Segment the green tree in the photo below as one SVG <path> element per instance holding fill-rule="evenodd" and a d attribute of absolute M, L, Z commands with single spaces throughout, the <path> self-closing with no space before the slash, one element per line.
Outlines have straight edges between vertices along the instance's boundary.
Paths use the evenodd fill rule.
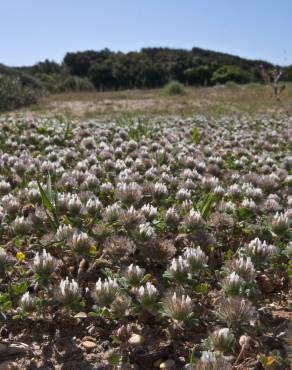
<path fill-rule="evenodd" d="M 214 84 L 223 84 L 229 81 L 232 81 L 238 83 L 243 83 L 248 81 L 246 74 L 242 71 L 240 67 L 233 65 L 224 65 L 215 70 L 215 71 L 212 76 L 211 81 Z"/>

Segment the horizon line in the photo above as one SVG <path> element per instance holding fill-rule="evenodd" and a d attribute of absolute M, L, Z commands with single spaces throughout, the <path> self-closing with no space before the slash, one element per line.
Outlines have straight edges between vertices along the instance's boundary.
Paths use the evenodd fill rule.
<path fill-rule="evenodd" d="M 6 64 L 0 62 L 0 64 L 4 65 L 8 67 L 14 68 L 31 67 L 47 60 L 60 64 L 62 64 L 64 58 L 66 54 L 70 53 L 74 53 L 90 51 L 96 51 L 96 52 L 108 49 L 110 51 L 116 53 L 121 53 L 125 54 L 133 52 L 140 52 L 144 49 L 165 49 L 187 51 L 191 51 L 194 49 L 199 49 L 205 51 L 212 52 L 220 54 L 224 54 L 230 56 L 249 61 L 258 62 L 263 62 L 268 63 L 276 67 L 287 67 L 292 66 L 292 64 L 288 63 L 282 64 L 277 64 L 265 59 L 257 58 L 250 58 L 227 52 L 196 46 L 190 48 L 182 47 L 160 46 L 142 46 L 138 49 L 134 49 L 120 50 L 115 48 L 111 49 L 106 46 L 105 47 L 97 49 L 92 48 L 88 48 L 81 50 L 76 49 L 75 51 L 69 51 L 65 52 L 61 60 L 59 61 L 54 58 L 46 57 L 31 64 L 16 65 Z"/>

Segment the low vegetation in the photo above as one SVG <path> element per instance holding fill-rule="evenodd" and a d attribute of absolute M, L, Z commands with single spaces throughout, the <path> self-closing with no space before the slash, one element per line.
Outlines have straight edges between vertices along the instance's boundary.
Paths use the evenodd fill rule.
<path fill-rule="evenodd" d="M 0 113 L 9 110 L 14 110 L 22 107 L 31 105 L 36 103 L 38 99 L 37 98 L 37 91 L 27 86 L 23 85 L 19 79 L 12 77 L 0 77 Z"/>
<path fill-rule="evenodd" d="M 40 368 L 53 369 L 63 364 L 65 369 L 185 369 L 189 370 L 228 369 L 289 369 L 288 349 L 285 343 L 285 320 L 273 315 L 277 306 L 283 312 L 291 310 L 292 198 L 291 118 L 285 114 L 265 115 L 224 115 L 214 118 L 200 114 L 191 116 L 117 117 L 71 121 L 52 118 L 18 118 L 14 116 L 1 117 L 0 190 L 1 247 L 0 252 L 0 286 L 1 336 L 22 342 L 21 352 L 32 351 L 35 363 L 28 356 L 17 359 L 21 368 Z"/>
<path fill-rule="evenodd" d="M 184 85 L 177 81 L 171 81 L 165 85 L 164 89 L 164 93 L 167 95 L 182 95 L 186 94 L 186 90 L 184 86 Z"/>

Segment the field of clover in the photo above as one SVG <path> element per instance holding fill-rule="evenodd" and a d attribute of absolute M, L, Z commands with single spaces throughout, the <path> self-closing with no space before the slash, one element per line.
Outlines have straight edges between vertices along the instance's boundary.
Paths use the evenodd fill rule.
<path fill-rule="evenodd" d="M 225 117 L 212 120 L 199 115 L 192 118 L 164 117 L 135 119 L 124 117 L 114 120 L 89 120 L 82 122 L 65 122 L 47 118 L 18 120 L 9 116 L 0 118 L 0 330 L 14 324 L 21 331 L 26 322 L 51 322 L 84 317 L 99 331 L 106 333 L 109 368 L 124 369 L 124 363 L 137 369 L 150 369 L 154 368 L 199 370 L 232 369 L 289 369 L 286 350 L 282 340 L 284 328 L 274 320 L 268 305 L 276 299 L 291 310 L 290 286 L 292 267 L 292 120 L 288 117 Z"/>

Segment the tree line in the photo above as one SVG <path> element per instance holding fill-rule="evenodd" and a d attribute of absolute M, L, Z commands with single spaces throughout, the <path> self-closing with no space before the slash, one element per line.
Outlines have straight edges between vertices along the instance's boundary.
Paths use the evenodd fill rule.
<path fill-rule="evenodd" d="M 53 61 L 46 60 L 31 67 L 19 68 L 21 70 L 30 73 L 47 85 L 49 89 L 58 86 L 58 90 L 88 90 L 93 89 L 102 90 L 111 90 L 141 88 L 154 88 L 164 86 L 168 81 L 175 80 L 187 85 L 196 86 L 210 86 L 218 84 L 224 84 L 229 81 L 237 83 L 262 82 L 261 67 L 272 68 L 272 64 L 257 60 L 250 60 L 227 54 L 196 48 L 189 50 L 165 48 L 143 48 L 139 51 L 126 52 L 114 52 L 108 49 L 97 51 L 92 50 L 73 52 L 68 52 L 65 56 L 61 65 Z M 284 79 L 292 81 L 292 67 L 285 68 Z"/>

